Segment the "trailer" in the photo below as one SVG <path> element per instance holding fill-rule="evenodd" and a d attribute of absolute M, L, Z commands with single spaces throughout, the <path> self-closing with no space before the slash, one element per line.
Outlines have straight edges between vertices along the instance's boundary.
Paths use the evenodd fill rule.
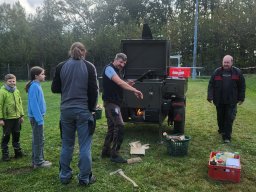
<path fill-rule="evenodd" d="M 173 133 L 178 134 L 184 134 L 185 121 L 186 96 L 188 81 L 187 76 L 173 76 L 170 72 L 170 68 L 169 64 L 170 60 L 170 41 L 166 40 L 140 39 L 130 39 L 128 40 L 122 40 L 121 43 L 122 52 L 126 54 L 128 59 L 126 65 L 123 70 L 122 76 L 123 80 L 128 81 L 130 80 L 135 82 L 134 87 L 142 92 L 144 96 L 143 100 L 137 99 L 134 94 L 128 91 L 124 91 L 123 100 L 121 111 L 124 122 L 141 123 L 150 123 L 159 125 L 159 134 L 162 135 L 162 127 L 163 123 L 167 118 L 167 124 L 173 126 Z"/>

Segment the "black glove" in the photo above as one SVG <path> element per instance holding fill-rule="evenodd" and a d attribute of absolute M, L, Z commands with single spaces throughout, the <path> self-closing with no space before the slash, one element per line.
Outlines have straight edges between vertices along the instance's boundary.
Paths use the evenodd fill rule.
<path fill-rule="evenodd" d="M 89 135 L 93 135 L 95 131 L 96 126 L 96 122 L 95 113 L 90 116 L 92 117 L 89 117 L 88 122 Z"/>

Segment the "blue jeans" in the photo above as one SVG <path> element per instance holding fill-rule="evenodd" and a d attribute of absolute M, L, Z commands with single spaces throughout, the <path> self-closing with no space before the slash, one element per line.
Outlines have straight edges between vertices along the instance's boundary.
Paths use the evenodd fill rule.
<path fill-rule="evenodd" d="M 88 122 L 88 118 L 93 115 L 87 110 L 73 108 L 71 109 L 66 109 L 61 111 L 62 146 L 60 157 L 60 171 L 59 175 L 61 182 L 65 182 L 70 180 L 72 176 L 72 170 L 70 166 L 72 159 L 75 142 L 75 138 L 76 130 L 78 135 L 79 151 L 80 152 L 79 157 L 79 161 L 78 165 L 80 172 L 78 176 L 79 181 L 81 181 L 85 183 L 89 183 L 89 177 L 92 171 L 91 168 L 92 166 L 91 151 L 92 135 L 89 135 Z"/>
<path fill-rule="evenodd" d="M 44 161 L 44 132 L 43 125 L 39 125 L 33 117 L 32 118 L 31 116 L 30 121 L 32 128 L 32 164 L 35 165 L 39 165 L 43 163 Z"/>

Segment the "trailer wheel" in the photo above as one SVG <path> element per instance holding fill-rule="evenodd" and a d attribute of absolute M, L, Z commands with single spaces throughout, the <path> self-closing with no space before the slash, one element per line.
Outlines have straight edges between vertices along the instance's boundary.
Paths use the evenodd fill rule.
<path fill-rule="evenodd" d="M 178 122 L 174 121 L 174 132 L 173 130 L 174 134 L 184 134 L 184 121 L 180 122 Z"/>
<path fill-rule="evenodd" d="M 179 109 L 179 113 L 176 113 L 176 115 L 179 115 L 181 119 L 177 120 L 179 121 L 175 120 L 176 118 L 175 116 L 174 118 L 174 133 L 177 134 L 184 134 L 185 120 L 185 107 L 183 107 Z"/>

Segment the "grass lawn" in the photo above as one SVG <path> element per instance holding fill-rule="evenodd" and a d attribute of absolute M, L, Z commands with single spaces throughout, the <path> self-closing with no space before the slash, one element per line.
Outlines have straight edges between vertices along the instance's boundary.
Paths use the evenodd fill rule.
<path fill-rule="evenodd" d="M 125 139 L 121 151 L 122 156 L 129 159 L 129 142 L 140 140 L 143 143 L 149 143 L 150 147 L 142 158 L 143 162 L 135 164 L 115 164 L 106 159 L 101 159 L 100 154 L 107 128 L 104 112 L 101 119 L 97 121 L 97 129 L 94 135 L 92 148 L 93 168 L 93 172 L 97 178 L 97 182 L 89 187 L 78 187 L 76 176 L 71 183 L 67 185 L 63 185 L 59 182 L 58 175 L 59 168 L 58 164 L 61 145 L 60 134 L 58 126 L 59 118 L 59 110 L 60 96 L 50 92 L 50 82 L 46 82 L 42 83 L 47 104 L 47 113 L 45 117 L 45 158 L 54 163 L 51 169 L 40 169 L 32 170 L 31 165 L 31 128 L 27 116 L 22 127 L 21 138 L 21 145 L 26 155 L 24 158 L 17 160 L 12 158 L 10 162 L 6 162 L 0 161 L 0 191 L 7 192 L 54 191 L 93 191 L 97 192 L 130 191 L 134 191 L 132 184 L 120 176 L 116 175 L 109 176 L 109 173 L 120 168 L 139 185 L 138 191 L 148 192 L 155 191 L 187 192 L 212 191 L 252 192 L 256 191 L 256 126 L 254 121 L 256 117 L 256 75 L 246 75 L 247 86 L 246 95 L 246 100 L 243 105 L 239 106 L 237 116 L 233 127 L 232 144 L 223 144 L 221 137 L 217 132 L 216 112 L 214 106 L 206 101 L 206 96 L 208 80 L 206 79 L 189 80 L 187 96 L 186 119 L 186 123 L 185 134 L 191 136 L 191 140 L 189 146 L 188 155 L 184 157 L 172 157 L 167 154 L 166 144 L 159 144 L 158 125 L 126 124 L 125 133 Z M 208 178 L 208 162 L 210 151 L 222 151 L 239 152 L 241 156 L 241 162 L 242 166 L 240 183 L 221 182 L 212 180 Z M 78 146 L 76 142 L 72 165 L 74 176 L 78 173 L 77 162 L 78 164 Z M 24 90 L 25 82 L 18 82 L 18 87 L 21 92 L 25 111 L 27 106 L 27 98 Z M 164 130 L 168 132 L 172 129 L 165 124 Z M 10 141 L 9 145 L 11 156 L 14 156 Z"/>

